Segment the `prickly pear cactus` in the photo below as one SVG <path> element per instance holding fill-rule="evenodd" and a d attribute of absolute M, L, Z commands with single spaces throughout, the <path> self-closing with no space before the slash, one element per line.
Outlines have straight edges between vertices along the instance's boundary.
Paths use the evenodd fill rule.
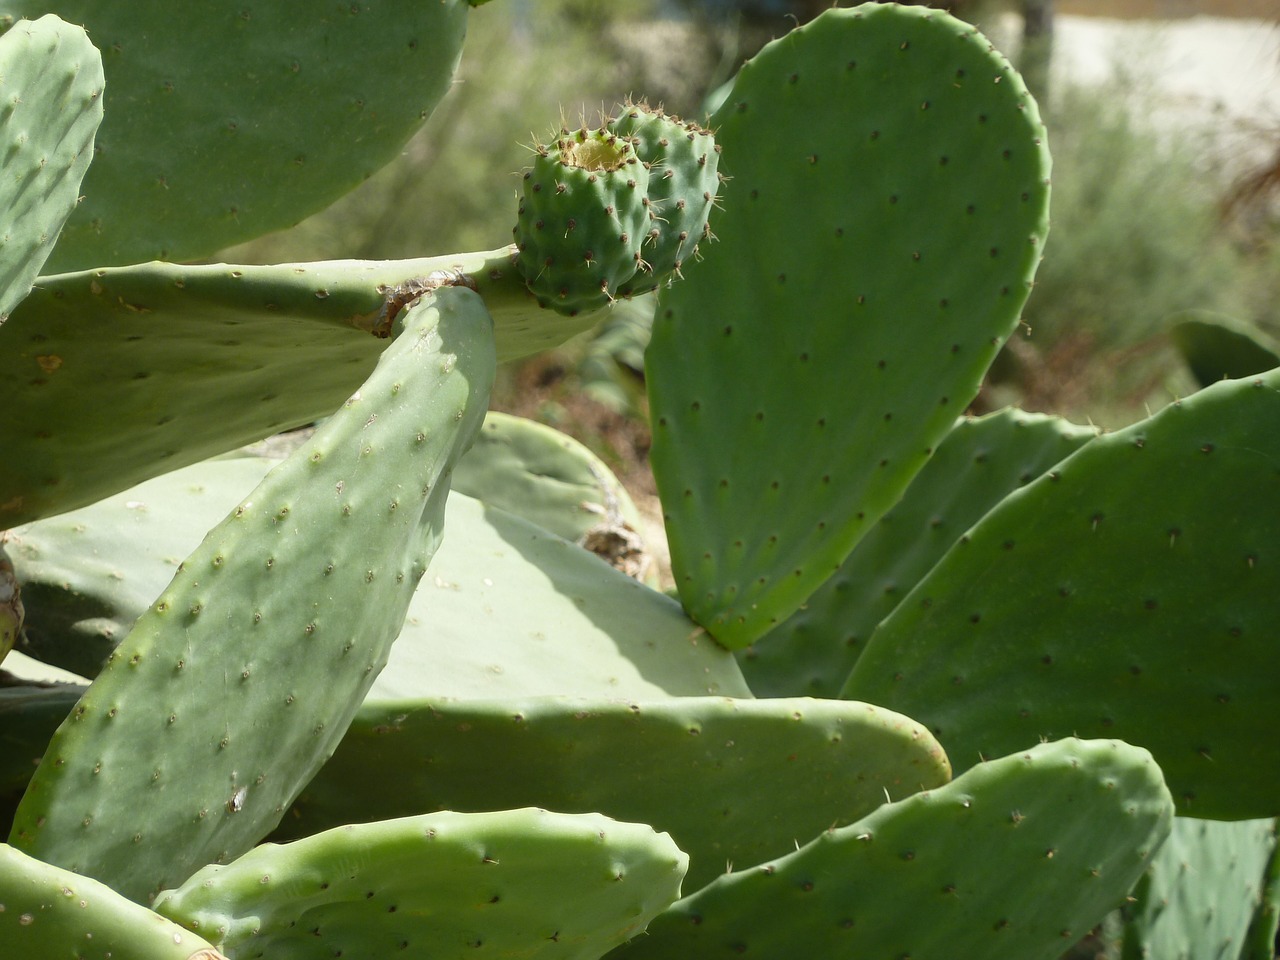
<path fill-rule="evenodd" d="M 121 644 L 51 743 L 15 818 L 11 842 L 25 852 L 101 880 L 133 899 L 147 901 L 161 889 L 180 883 L 201 866 L 239 856 L 276 824 L 288 804 L 333 750 L 387 657 L 420 577 L 439 543 L 451 468 L 481 426 L 495 367 L 491 324 L 480 297 L 466 288 L 445 287 L 404 312 L 398 335 L 367 382 L 307 443 L 273 471 L 189 556 L 170 585 Z"/>
<path fill-rule="evenodd" d="M 827 12 L 768 46 L 741 70 L 724 104 L 711 118 L 726 178 L 710 225 L 719 238 L 685 280 L 662 291 L 646 360 L 653 426 L 652 462 L 666 517 L 676 584 L 685 608 L 719 641 L 732 648 L 747 646 L 796 610 L 837 568 L 855 544 L 894 503 L 972 398 L 990 361 L 1019 321 L 1047 230 L 1049 160 L 1036 107 L 1013 69 L 972 26 L 925 7 L 870 4 Z"/>
<path fill-rule="evenodd" d="M 668 836 L 641 824 L 621 823 L 596 814 L 569 815 L 526 809 L 486 814 L 443 813 L 339 828 L 287 845 L 264 844 L 231 864 L 205 867 L 179 889 L 165 892 L 156 901 L 158 912 L 202 933 L 237 960 L 407 956 L 428 957 L 484 956 L 507 960 L 595 960 L 618 944 L 643 931 L 649 920 L 677 898 L 688 859 Z"/>
<path fill-rule="evenodd" d="M 19 20 L 0 39 L 0 142 L 5 145 L 0 172 L 0 325 L 31 289 L 32 283 L 49 257 L 68 217 L 76 210 L 82 180 L 93 156 L 94 138 L 103 115 L 103 74 L 101 58 L 82 29 L 48 14 L 33 21 Z"/>
<path fill-rule="evenodd" d="M 464 0 L 387 0 L 309 8 L 304 16 L 288 6 L 266 2 L 185 4 L 179 17 L 168 0 L 3 0 L 0 17 L 19 18 L 53 11 L 69 22 L 84 25 L 97 48 L 107 51 L 108 117 L 98 137 L 99 153 L 49 268 L 49 273 L 153 260 L 191 260 L 268 231 L 290 226 L 353 188 L 396 156 L 449 88 L 465 34 L 469 4 Z"/>
<path fill-rule="evenodd" d="M 824 833 L 792 853 L 758 866 L 736 869 L 676 903 L 650 926 L 649 933 L 610 955 L 617 960 L 712 960 L 743 955 L 774 960 L 798 957 L 909 957 L 913 960 L 953 960 L 957 957 L 1016 957 L 1020 960 L 1055 960 L 1123 898 L 1170 831 L 1174 805 L 1149 753 L 1117 741 L 1065 740 L 978 765 L 946 786 L 885 805 L 856 823 Z"/>
<path fill-rule="evenodd" d="M 619 290 L 625 297 L 644 293 L 681 274 L 682 265 L 696 254 L 699 242 L 710 237 L 709 216 L 719 190 L 718 163 L 720 150 L 712 133 L 693 122 L 686 122 L 640 102 L 629 102 L 607 125 L 610 132 L 631 142 L 643 164 L 649 169 L 648 202 L 648 222 L 641 251 L 646 266 Z"/>
<path fill-rule="evenodd" d="M 0 953 L 7 958 L 102 960 L 121 957 L 130 960 L 226 960 L 206 940 L 177 924 L 125 898 L 106 885 L 33 858 L 5 844 L 0 844 L 0 941 Z"/>
<path fill-rule="evenodd" d="M 1280 741 L 1256 732 L 1280 725 L 1280 699 L 1274 694 L 1272 625 L 1280 619 L 1277 573 L 1280 515 L 1275 508 L 1280 442 L 1280 369 L 1256 378 L 1218 383 L 1124 430 L 1098 437 L 993 509 L 955 544 L 876 629 L 841 694 L 887 706 L 923 721 L 939 738 L 958 767 L 1044 737 L 1113 735 L 1149 749 L 1161 765 L 1182 815 L 1229 820 L 1274 816 L 1278 808 L 1274 771 L 1280 768 Z"/>
<path fill-rule="evenodd" d="M 618 297 L 620 286 L 642 268 L 641 244 L 647 233 L 649 169 L 640 162 L 633 144 L 603 128 L 581 128 L 572 132 L 563 129 L 550 145 L 537 144 L 532 170 L 526 171 L 514 234 L 519 269 L 541 305 L 571 315 L 600 308 Z"/>

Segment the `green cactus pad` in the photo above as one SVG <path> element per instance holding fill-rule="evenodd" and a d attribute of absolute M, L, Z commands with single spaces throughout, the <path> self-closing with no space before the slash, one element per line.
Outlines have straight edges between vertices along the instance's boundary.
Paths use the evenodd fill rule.
<path fill-rule="evenodd" d="M 0 325 L 27 294 L 79 200 L 81 182 L 93 155 L 94 138 L 103 114 L 102 96 L 104 83 L 101 58 L 82 29 L 48 14 L 34 21 L 17 21 L 0 39 L 0 143 L 5 145 L 0 170 Z"/>
<path fill-rule="evenodd" d="M 96 158 L 83 186 L 85 201 L 76 209 L 50 262 L 51 272 L 154 260 L 193 260 L 240 241 L 290 225 L 330 204 L 394 158 L 449 88 L 465 34 L 468 5 L 464 0 L 404 0 L 328 5 L 305 12 L 278 3 L 188 4 L 177 17 L 169 0 L 8 0 L 3 13 L 18 17 L 54 11 L 66 20 L 83 25 L 104 54 L 108 112 L 98 136 Z"/>
<path fill-rule="evenodd" d="M 450 469 L 480 427 L 495 369 L 490 321 L 479 295 L 447 286 L 403 313 L 403 326 L 367 381 L 313 437 L 273 471 L 187 558 L 174 580 L 115 652 L 51 743 L 15 818 L 10 842 L 37 857 L 98 878 L 132 899 L 148 899 L 208 863 L 236 858 L 273 827 L 296 794 L 335 748 L 401 628 L 413 592 L 439 542 Z"/>
<path fill-rule="evenodd" d="M 708 218 L 719 189 L 718 165 L 719 153 L 713 134 L 694 123 L 687 123 L 640 102 L 630 102 L 607 124 L 610 131 L 631 141 L 640 160 L 649 168 L 648 201 L 648 222 L 641 254 L 648 267 L 622 286 L 619 292 L 628 297 L 653 290 L 673 277 L 681 276 L 682 265 L 694 258 L 700 241 L 709 236 Z"/>
<path fill-rule="evenodd" d="M 15 960 L 197 960 L 226 960 L 206 940 L 148 909 L 121 896 L 102 883 L 34 859 L 5 844 L 0 844 L 0 955 Z"/>
<path fill-rule="evenodd" d="M 388 329 L 388 301 L 398 304 L 431 277 L 461 275 L 481 293 L 493 318 L 500 362 L 554 346 L 591 327 L 591 315 L 568 318 L 540 309 L 511 263 L 511 250 L 503 250 L 402 261 L 342 261 L 262 266 L 151 264 L 46 277 L 0 329 L 0 408 L 22 411 L 22 416 L 0 418 L 0 447 L 30 452 L 10 459 L 0 478 L 0 529 L 88 504 L 146 479 L 325 416 L 342 403 L 372 369 L 386 342 L 368 334 Z"/>
<path fill-rule="evenodd" d="M 939 444 L 937 451 L 908 487 L 903 499 L 871 528 L 837 572 L 811 596 L 800 610 L 739 655 L 744 674 L 756 696 L 836 696 L 875 627 L 968 528 L 1011 491 L 1027 483 L 1092 438 L 1098 432 L 1052 417 L 1005 409 L 981 418 L 963 418 Z"/>
<path fill-rule="evenodd" d="M 163 893 L 156 902 L 158 912 L 204 934 L 238 960 L 330 960 L 334 957 L 489 957 L 510 960 L 595 960 L 613 947 L 642 932 L 652 917 L 678 897 L 687 858 L 668 837 L 644 825 L 617 822 L 595 814 L 575 816 L 526 809 L 486 814 L 445 813 L 340 828 L 288 845 L 264 844 L 229 865 L 205 867 L 179 889 Z"/>
<path fill-rule="evenodd" d="M 619 295 L 619 288 L 641 268 L 641 244 L 648 229 L 648 168 L 641 164 L 631 143 L 603 129 L 581 129 L 575 132 L 563 131 L 549 146 L 537 145 L 532 170 L 526 171 L 514 234 L 519 269 L 541 305 L 571 316 L 605 307 Z"/>
<path fill-rule="evenodd" d="M 553 695 L 634 697 L 719 695 L 750 697 L 734 658 L 703 635 L 673 600 L 612 569 L 583 549 L 502 510 L 451 493 L 445 521 L 445 540 L 413 598 L 388 668 L 375 682 L 373 694 L 384 699 L 427 696 L 487 697 Z M 169 583 L 179 561 L 197 547 L 202 536 L 250 491 L 274 461 L 244 457 L 207 461 L 152 480 L 93 506 L 19 528 L 10 534 L 30 608 L 27 652 L 91 677 L 119 640 Z"/>
<path fill-rule="evenodd" d="M 643 699 L 710 695 L 750 698 L 735 659 L 690 621 L 674 600 L 630 578 L 579 547 L 506 512 L 454 494 L 446 516 L 446 541 L 415 598 L 386 670 L 376 680 L 369 699 L 383 701 L 427 697 L 492 698 L 554 695 Z"/>
<path fill-rule="evenodd" d="M 1041 737 L 1114 735 L 1153 752 L 1184 815 L 1243 820 L 1280 813 L 1280 740 L 1258 733 L 1280 726 L 1280 701 L 1274 684 L 1274 626 L 1280 619 L 1280 434 L 1280 370 L 1252 380 L 1220 382 L 1124 430 L 1098 438 L 996 507 L 961 539 L 876 630 L 841 695 L 887 706 L 921 720 L 940 738 L 957 769 Z"/>
<path fill-rule="evenodd" d="M 611 954 L 613 960 L 712 960 L 743 955 L 761 960 L 849 957 L 905 958 L 928 960 L 986 957 L 1055 960 L 1123 898 L 1167 834 L 1174 814 L 1169 794 L 1149 753 L 1116 741 L 1069 741 L 1048 744 L 977 766 L 947 786 L 883 806 L 855 824 L 827 832 L 787 856 L 724 876 L 676 904 L 651 924 L 648 935 Z"/>
<path fill-rule="evenodd" d="M 654 428 L 652 462 L 667 519 L 676 585 L 690 614 L 727 647 L 745 647 L 791 614 L 834 572 L 861 536 L 892 506 L 976 392 L 984 372 L 1019 319 L 1047 230 L 1048 158 L 1037 108 L 1012 68 L 975 29 L 935 9 L 868 3 L 857 8 L 830 10 L 771 44 L 742 68 L 726 101 L 712 117 L 726 180 L 711 225 L 718 238 L 686 280 L 662 292 L 646 362 Z"/>
<path fill-rule="evenodd" d="M 735 865 L 740 868 L 790 851 L 794 841 L 858 819 L 886 801 L 943 784 L 950 778 L 946 758 L 936 743 L 914 720 L 864 705 L 804 699 L 766 701 L 694 698 L 631 702 L 560 697 L 477 701 L 423 700 L 365 704 L 332 760 L 303 792 L 280 827 L 286 837 L 299 836 L 345 822 L 402 816 L 441 809 L 479 811 L 534 805 L 567 812 L 598 811 L 617 819 L 648 823 L 668 833 L 691 858 L 687 884 L 694 890 Z M 385 770 L 396 770 L 396 791 L 379 787 Z"/>
<path fill-rule="evenodd" d="M 611 518 L 639 530 L 640 517 L 632 499 L 605 463 L 578 441 L 544 424 L 491 410 L 474 445 L 458 465 L 452 485 L 455 490 L 518 515 L 560 537 L 575 541 Z"/>
<path fill-rule="evenodd" d="M 1261 901 L 1267 865 L 1276 846 L 1275 823 L 1270 819 L 1226 823 L 1177 817 L 1170 836 L 1134 890 L 1123 912 L 1129 919 L 1124 934 L 1124 957 L 1134 957 L 1238 960 L 1256 908 Z"/>
<path fill-rule="evenodd" d="M 1202 387 L 1224 379 L 1235 379 L 1255 375 L 1280 366 L 1280 343 L 1256 326 L 1226 316 L 1205 311 L 1195 311 L 1172 324 L 1169 336 Z"/>

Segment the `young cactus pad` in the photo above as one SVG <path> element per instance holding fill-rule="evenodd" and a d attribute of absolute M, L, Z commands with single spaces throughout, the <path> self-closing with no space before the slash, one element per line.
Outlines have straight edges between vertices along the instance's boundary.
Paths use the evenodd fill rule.
<path fill-rule="evenodd" d="M 397 156 L 449 88 L 466 33 L 467 0 L 388 0 L 297 8 L 279 3 L 184 3 L 179 16 L 168 0 L 7 0 L 3 12 L 11 16 L 39 15 L 53 6 L 65 20 L 84 25 L 96 46 L 106 52 L 107 115 L 98 137 L 99 152 L 84 185 L 85 199 L 72 216 L 50 263 L 49 273 L 153 260 L 193 260 L 226 246 L 294 223 L 326 206 Z"/>
<path fill-rule="evenodd" d="M 743 955 L 761 960 L 850 957 L 909 958 L 916 960 L 1005 957 L 1021 960 L 1055 960 L 1124 897 L 1169 832 L 1174 806 L 1150 754 L 1122 742 L 1065 740 L 978 765 L 948 785 L 882 807 L 856 823 L 827 832 L 796 851 L 771 862 L 725 875 L 674 905 L 651 925 L 648 935 L 613 953 L 610 960 L 727 960 Z"/>
<path fill-rule="evenodd" d="M 986 368 L 1019 319 L 1047 230 L 1048 156 L 1036 107 L 1013 69 L 974 28 L 935 9 L 868 4 L 829 11 L 771 44 L 742 68 L 727 99 L 710 121 L 722 153 L 722 209 L 711 216 L 716 242 L 684 280 L 661 292 L 646 362 L 654 431 L 652 461 L 667 520 L 676 585 L 686 609 L 720 641 L 733 649 L 752 643 L 797 608 L 834 572 L 862 535 L 898 498 L 976 392 Z"/>
<path fill-rule="evenodd" d="M 594 960 L 644 929 L 651 919 L 678 897 L 688 859 L 667 836 L 641 824 L 620 823 L 596 814 L 570 815 L 523 809 L 485 814 L 447 813 L 343 827 L 286 845 L 264 844 L 229 865 L 205 867 L 179 889 L 163 893 L 155 902 L 158 912 L 202 933 L 238 960 L 331 960 L 335 957 L 482 957 L 509 960 Z"/>
<path fill-rule="evenodd" d="M 125 898 L 102 883 L 30 857 L 5 844 L 0 844 L 0 955 L 7 960 L 175 960 L 226 960 L 206 940 L 148 909 Z"/>
<path fill-rule="evenodd" d="M 335 747 L 389 653 L 419 579 L 439 544 L 451 468 L 480 427 L 495 370 L 491 323 L 480 297 L 466 288 L 445 287 L 402 313 L 403 326 L 368 380 L 314 436 L 272 472 L 188 557 L 170 586 L 141 618 L 55 736 L 15 818 L 11 842 L 30 854 L 102 880 L 132 899 L 148 900 L 162 888 L 179 884 L 200 866 L 237 857 L 265 835 Z"/>
<path fill-rule="evenodd" d="M 66 23 L 51 14 L 34 21 L 19 20 L 0 39 L 0 143 L 5 145 L 0 174 L 0 325 L 6 320 L 14 307 L 25 297 L 50 254 L 66 220 L 76 208 L 82 181 L 93 155 L 94 138 L 103 114 L 103 72 L 100 56 L 81 28 Z"/>
<path fill-rule="evenodd" d="M 571 315 L 598 309 L 616 298 L 620 286 L 641 268 L 641 244 L 648 229 L 648 197 L 649 169 L 640 163 L 633 144 L 603 129 L 564 131 L 549 145 L 537 145 L 532 169 L 525 173 L 514 233 L 519 270 L 541 305 Z"/>
<path fill-rule="evenodd" d="M 1040 478 L 1008 497 L 969 531 L 876 629 L 841 695 L 888 706 L 922 721 L 939 737 L 957 769 L 1042 737 L 1113 735 L 1152 751 L 1184 816 L 1246 820 L 1280 813 L 1280 739 L 1261 733 L 1280 726 L 1280 703 L 1274 678 L 1275 624 L 1280 621 L 1280 433 L 1280 369 L 1254 379 L 1218 383 L 1126 429 L 1096 438 Z"/>

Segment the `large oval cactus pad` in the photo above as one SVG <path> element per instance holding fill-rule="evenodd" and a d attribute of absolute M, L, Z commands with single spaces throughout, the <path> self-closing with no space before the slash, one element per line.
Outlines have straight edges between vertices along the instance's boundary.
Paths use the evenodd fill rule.
<path fill-rule="evenodd" d="M 974 394 L 990 361 L 1018 320 L 1047 228 L 1048 158 L 1036 108 L 1016 74 L 975 29 L 933 9 L 872 4 L 829 12 L 771 44 L 742 69 L 726 102 L 712 118 L 726 180 L 711 228 L 719 239 L 683 281 L 662 292 L 646 363 L 654 423 L 653 464 L 664 506 L 677 586 L 691 615 L 727 646 L 744 647 L 797 608 L 835 569 L 874 520 L 892 505 Z"/>
<path fill-rule="evenodd" d="M 890 706 L 930 726 L 958 769 L 1042 737 L 1113 735 L 1152 751 L 1184 816 L 1246 820 L 1280 813 L 1280 740 L 1270 732 L 1280 726 L 1280 702 L 1275 683 L 1276 632 L 1280 616 L 1280 380 L 1279 369 L 1256 379 L 1220 382 L 1124 430 L 1099 437 L 993 509 L 955 545 L 875 631 L 841 695 Z"/>
<path fill-rule="evenodd" d="M 0 166 L 0 324 L 24 297 L 52 251 L 63 226 L 76 207 L 82 181 L 93 154 L 94 137 L 102 117 L 103 72 L 100 56 L 82 29 L 48 15 L 33 21 L 20 21 L 0 38 L 0 143 L 5 144 Z"/>
<path fill-rule="evenodd" d="M 651 918 L 678 897 L 687 859 L 670 838 L 642 824 L 621 823 L 596 814 L 566 815 L 532 808 L 485 814 L 444 813 L 340 828 L 287 845 L 264 844 L 229 865 L 205 867 L 180 889 L 165 892 L 156 902 L 157 911 L 201 932 L 239 960 L 330 960 L 334 957 L 483 957 L 501 960 L 592 960 L 644 929 Z"/>
<path fill-rule="evenodd" d="M 395 157 L 448 90 L 461 52 L 469 6 L 466 0 L 367 0 L 299 9 L 288 4 L 218 1 L 184 5 L 178 16 L 170 0 L 6 0 L 0 13 L 14 17 L 53 11 L 67 21 L 84 25 L 103 54 L 107 83 L 107 117 L 100 130 L 93 167 L 84 184 L 85 199 L 69 221 L 49 267 L 52 272 L 153 260 L 193 260 L 231 244 L 294 224 L 331 203 Z"/>
<path fill-rule="evenodd" d="M 744 700 L 706 697 L 680 697 L 656 701 L 542 697 L 483 701 L 431 699 L 365 703 L 338 751 L 301 795 L 280 830 L 293 837 L 345 822 L 410 815 L 441 809 L 479 811 L 533 805 L 569 812 L 599 811 L 617 819 L 648 823 L 670 834 L 691 859 L 688 883 L 693 890 L 735 865 L 740 869 L 789 851 L 794 841 L 855 820 L 887 801 L 946 783 L 951 773 L 946 758 L 932 737 L 911 719 L 862 704 L 802 699 Z M 388 792 L 381 779 L 385 770 L 396 770 L 397 790 Z"/>
<path fill-rule="evenodd" d="M 370 372 L 386 342 L 366 333 L 385 329 L 389 307 L 403 289 L 418 290 L 433 273 L 461 274 L 481 293 L 493 319 L 500 362 L 554 346 L 587 329 L 600 317 L 585 313 L 573 319 L 539 308 L 511 263 L 509 249 L 399 261 L 333 261 L 262 266 L 147 264 L 46 277 L 0 329 L 0 408 L 21 410 L 23 415 L 0 419 L 0 448 L 33 452 L 9 458 L 0 478 L 0 529 L 87 504 L 151 477 L 330 414 Z"/>
<path fill-rule="evenodd" d="M 1055 960 L 1123 898 L 1169 832 L 1173 814 L 1171 798 L 1149 753 L 1120 742 L 1065 740 L 978 765 L 944 787 L 883 806 L 856 823 L 829 832 L 773 862 L 726 875 L 674 905 L 650 926 L 649 935 L 611 954 L 612 960 L 727 960 L 743 955 L 760 960 L 850 957 L 901 958 L 924 960 L 1006 957 L 1021 960 Z"/>
<path fill-rule="evenodd" d="M 480 427 L 495 370 L 491 324 L 479 295 L 462 288 L 444 288 L 405 312 L 403 327 L 363 386 L 307 443 L 272 471 L 184 562 L 176 577 L 115 652 L 51 743 L 15 818 L 11 842 L 28 853 L 102 880 L 132 899 L 148 899 L 208 863 L 237 857 L 274 826 L 293 797 L 332 752 L 388 655 L 415 589 L 439 543 L 451 468 Z"/>

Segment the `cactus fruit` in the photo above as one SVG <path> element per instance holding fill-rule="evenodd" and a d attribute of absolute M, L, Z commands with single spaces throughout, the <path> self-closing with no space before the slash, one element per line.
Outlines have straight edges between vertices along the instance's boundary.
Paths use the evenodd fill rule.
<path fill-rule="evenodd" d="M 536 145 L 532 169 L 525 173 L 514 234 L 519 269 L 540 304 L 570 316 L 604 307 L 618 297 L 620 287 L 642 268 L 642 242 L 649 230 L 648 201 L 649 169 L 639 161 L 634 145 L 602 128 L 581 128 L 575 131 L 562 130 L 550 145 Z"/>
<path fill-rule="evenodd" d="M 339 828 L 286 845 L 264 844 L 230 864 L 205 867 L 180 888 L 163 893 L 155 903 L 157 911 L 204 935 L 234 958 L 439 957 L 482 956 L 508 960 L 593 960 L 643 930 L 653 917 L 678 897 L 687 859 L 668 836 L 643 825 L 617 822 L 596 814 L 571 815 L 524 809 L 485 814 L 444 813 Z"/>
<path fill-rule="evenodd" d="M 76 208 L 82 181 L 93 155 L 94 138 L 103 114 L 103 75 L 101 58 L 82 29 L 49 14 L 33 21 L 19 20 L 0 37 L 0 143 L 5 144 L 0 166 L 0 302 L 0 325 L 27 293 L 51 253 L 68 217 Z"/>
<path fill-rule="evenodd" d="M 102 883 L 30 857 L 6 844 L 0 844 L 0 955 L 7 960 L 52 960 L 63 957 L 78 960 L 227 960 L 198 935 L 125 898 Z"/>
<path fill-rule="evenodd" d="M 991 360 L 1018 322 L 1048 229 L 1048 155 L 1036 106 L 1012 68 L 975 29 L 938 10 L 887 3 L 826 11 L 765 48 L 742 68 L 726 101 L 711 118 L 726 178 L 711 226 L 719 238 L 685 280 L 661 291 L 646 361 L 653 425 L 652 463 L 666 518 L 676 585 L 689 614 L 727 647 L 744 648 L 793 613 L 834 572 L 864 533 L 892 506 L 974 395 Z"/>
<path fill-rule="evenodd" d="M 98 137 L 98 153 L 84 186 L 85 201 L 76 209 L 50 262 L 50 273 L 152 260 L 194 260 L 237 242 L 293 224 L 328 205 L 396 157 L 450 87 L 467 26 L 467 0 L 388 0 L 378 3 L 343 3 L 308 10 L 306 17 L 281 4 L 188 4 L 178 18 L 165 0 L 7 0 L 4 13 L 19 16 L 44 13 L 53 5 L 63 19 L 83 25 L 106 57 L 108 112 Z"/>
<path fill-rule="evenodd" d="M 909 957 L 913 960 L 953 960 L 958 957 L 1008 957 L 1023 960 L 1055 960 L 1123 898 L 1170 831 L 1172 800 L 1149 753 L 1118 741 L 1063 740 L 977 765 L 948 785 L 883 806 L 854 824 L 825 832 L 805 846 L 771 862 L 729 873 L 675 904 L 651 924 L 647 935 L 613 953 L 610 960 L 713 960 L 743 955 L 764 960 L 849 957 Z"/>
<path fill-rule="evenodd" d="M 837 572 L 806 601 L 803 608 L 738 655 L 746 678 L 756 696 L 836 696 L 877 624 L 884 619 L 959 537 L 1007 494 L 1027 483 L 1095 436 L 1098 431 L 1074 425 L 1058 418 L 1006 409 L 978 418 L 961 418 L 946 436 L 899 501 L 860 541 Z"/>
<path fill-rule="evenodd" d="M 644 293 L 681 274 L 682 265 L 694 257 L 700 241 L 711 236 L 708 219 L 719 188 L 718 166 L 719 150 L 712 133 L 697 124 L 668 115 L 642 101 L 631 101 L 606 125 L 613 134 L 631 141 L 641 162 L 649 169 L 648 196 L 648 223 L 640 253 L 647 266 L 619 289 L 624 297 Z"/>
<path fill-rule="evenodd" d="M 631 702 L 610 698 L 539 697 L 475 701 L 432 699 L 366 702 L 332 760 L 303 792 L 279 828 L 285 837 L 304 835 L 346 822 L 403 816 L 444 809 L 476 812 L 535 805 L 570 813 L 599 812 L 619 820 L 648 823 L 669 834 L 690 857 L 687 885 L 693 890 L 726 871 L 726 863 L 745 867 L 791 850 L 794 841 L 860 818 L 891 798 L 941 786 L 950 778 L 947 759 L 931 736 L 909 718 L 860 704 L 802 699 L 738 700 L 697 696 Z M 397 770 L 397 790 L 384 790 L 381 771 Z M 796 802 L 795 784 L 804 784 L 804 802 Z"/>
<path fill-rule="evenodd" d="M 1123 956 L 1159 958 L 1238 958 L 1257 906 L 1261 903 L 1267 866 L 1276 847 L 1275 824 L 1271 819 L 1233 822 L 1218 822 L 1179 817 L 1174 820 L 1171 834 L 1121 910 L 1126 919 Z"/>
<path fill-rule="evenodd" d="M 272 471 L 184 562 L 173 582 L 134 627 L 54 737 L 16 815 L 10 842 L 32 855 L 100 879 L 132 899 L 148 899 L 208 863 L 238 857 L 269 830 L 338 743 L 398 635 L 414 590 L 439 542 L 451 468 L 480 427 L 495 369 L 491 324 L 480 297 L 463 287 L 443 287 L 401 314 L 401 329 L 362 388 L 302 447 Z M 137 748 L 158 739 L 166 745 L 160 753 Z"/>
<path fill-rule="evenodd" d="M 1247 819 L 1280 814 L 1280 741 L 1257 733 L 1280 725 L 1280 702 L 1274 683 L 1274 624 L 1280 620 L 1280 513 L 1275 508 L 1280 442 L 1280 369 L 1253 379 L 1217 383 L 1126 429 L 1098 437 L 993 509 L 964 536 L 875 630 L 841 695 L 886 706 L 926 723 L 958 768 L 1041 737 L 1110 735 L 1147 748 L 1157 759 L 1183 815 L 1215 819 Z"/>

